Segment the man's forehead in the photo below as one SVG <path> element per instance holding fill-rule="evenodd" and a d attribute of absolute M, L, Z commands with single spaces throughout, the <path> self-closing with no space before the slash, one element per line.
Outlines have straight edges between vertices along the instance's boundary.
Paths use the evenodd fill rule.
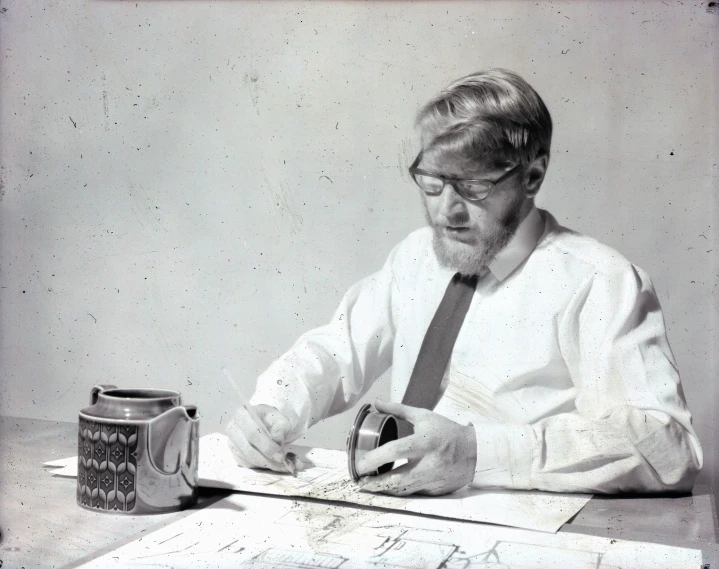
<path fill-rule="evenodd" d="M 477 153 L 475 149 L 468 148 L 455 144 L 436 144 L 437 137 L 442 133 L 441 129 L 433 128 L 429 125 L 423 125 L 417 128 L 422 150 L 422 167 L 430 164 L 434 167 L 442 166 L 443 170 L 448 167 L 453 173 L 447 172 L 447 175 L 453 175 L 458 172 L 470 172 L 474 174 L 497 171 L 493 153 L 488 150 L 485 154 Z"/>
<path fill-rule="evenodd" d="M 429 148 L 439 133 L 439 131 L 424 125 L 420 127 L 414 132 L 419 133 L 420 143 L 422 148 Z"/>
<path fill-rule="evenodd" d="M 495 171 L 494 162 L 489 156 L 484 157 L 473 155 L 469 151 L 431 146 L 422 151 L 422 157 L 420 168 L 430 169 L 439 173 L 444 173 L 449 176 L 460 177 L 471 174 L 478 174 Z"/>

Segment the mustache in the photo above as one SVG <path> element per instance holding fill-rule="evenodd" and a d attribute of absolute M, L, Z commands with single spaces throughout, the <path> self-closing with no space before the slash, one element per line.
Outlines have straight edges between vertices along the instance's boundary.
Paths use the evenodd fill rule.
<path fill-rule="evenodd" d="M 428 226 L 435 228 L 450 226 L 454 227 L 467 225 L 471 220 L 469 211 L 465 209 L 452 213 L 447 216 L 443 216 L 438 220 L 434 220 L 430 215 L 426 197 L 422 192 L 423 213 Z M 525 197 L 519 192 L 510 203 L 503 214 L 497 221 L 502 229 L 513 233 L 520 224 L 520 216 L 523 202 L 525 201 Z"/>
<path fill-rule="evenodd" d="M 470 221 L 470 217 L 468 212 L 464 211 L 444 218 L 442 225 L 451 226 L 461 226 L 465 225 Z"/>
<path fill-rule="evenodd" d="M 425 204 L 423 213 L 426 221 L 429 226 L 432 227 L 452 226 L 453 227 L 466 225 L 470 220 L 469 212 L 465 211 L 450 215 L 449 217 L 444 217 L 440 220 L 436 221 L 432 219 Z"/>
<path fill-rule="evenodd" d="M 444 217 L 438 221 L 432 220 L 426 207 L 424 212 L 427 223 L 432 227 L 438 227 L 447 226 L 454 227 L 467 225 L 470 221 L 470 217 L 469 212 L 464 211 Z M 511 231 L 516 230 L 520 222 L 521 200 L 517 200 L 498 220 L 500 227 Z"/>

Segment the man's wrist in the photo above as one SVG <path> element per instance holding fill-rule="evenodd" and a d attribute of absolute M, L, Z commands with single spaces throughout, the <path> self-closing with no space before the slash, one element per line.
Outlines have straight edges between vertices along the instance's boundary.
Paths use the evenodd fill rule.
<path fill-rule="evenodd" d="M 495 423 L 481 423 L 471 426 L 475 430 L 476 442 L 476 460 L 475 473 L 472 485 L 479 488 L 496 487 L 518 489 L 528 489 L 532 487 L 530 481 L 532 468 L 534 435 L 532 429 L 529 425 L 511 425 Z"/>

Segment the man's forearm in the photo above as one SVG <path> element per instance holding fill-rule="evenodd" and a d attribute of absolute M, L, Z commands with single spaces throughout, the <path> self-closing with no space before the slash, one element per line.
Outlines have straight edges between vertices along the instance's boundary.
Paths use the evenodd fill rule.
<path fill-rule="evenodd" d="M 305 333 L 285 354 L 276 361 L 259 377 L 252 403 L 261 403 L 274 406 L 284 413 L 293 425 L 290 435 L 293 440 L 300 437 L 316 422 L 346 410 L 359 400 L 372 384 L 391 365 L 394 333 L 391 311 L 393 280 L 392 262 L 396 250 L 391 253 L 383 269 L 353 285 L 343 297 L 330 323 Z"/>
<path fill-rule="evenodd" d="M 472 486 L 590 493 L 689 491 L 702 464 L 701 451 L 694 436 L 671 418 L 660 421 L 651 415 L 635 409 L 623 409 L 602 421 L 588 420 L 576 414 L 564 414 L 548 418 L 533 425 L 477 425 L 477 465 Z M 639 423 L 646 425 L 637 429 Z"/>

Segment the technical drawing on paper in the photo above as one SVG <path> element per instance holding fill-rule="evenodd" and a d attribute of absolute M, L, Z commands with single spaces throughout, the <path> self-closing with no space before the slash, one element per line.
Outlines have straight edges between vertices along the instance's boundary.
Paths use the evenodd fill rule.
<path fill-rule="evenodd" d="M 217 433 L 202 436 L 200 443 L 199 486 L 283 496 L 305 497 L 328 501 L 336 501 L 417 513 L 518 527 L 542 531 L 555 532 L 588 502 L 592 495 L 567 494 L 523 491 L 482 490 L 466 487 L 448 496 L 432 497 L 411 496 L 401 497 L 364 492 L 352 481 L 347 470 L 346 455 L 343 451 L 290 447 L 307 467 L 299 471 L 296 477 L 283 473 L 242 468 L 238 466 L 228 446 L 227 436 Z M 55 475 L 77 476 L 77 457 L 50 462 L 46 465 L 62 469 L 50 471 Z"/>
<path fill-rule="evenodd" d="M 480 568 L 495 569 L 509 569 L 520 564 L 534 563 L 543 566 L 550 566 L 595 569 L 615 569 L 612 566 L 602 563 L 603 553 L 595 552 L 507 541 L 497 540 L 489 550 L 469 556 L 460 550 L 441 567 L 445 569 L 476 569 Z"/>
<path fill-rule="evenodd" d="M 282 550 L 272 548 L 264 551 L 245 564 L 247 566 L 276 567 L 284 567 L 302 569 L 336 569 L 348 559 L 338 555 L 318 553 L 299 552 L 290 550 Z"/>
<path fill-rule="evenodd" d="M 200 442 L 201 456 L 199 471 L 200 485 L 276 495 L 306 497 L 329 501 L 336 501 L 479 522 L 486 522 L 530 529 L 555 532 L 590 500 L 592 495 L 552 493 L 529 491 L 482 490 L 466 487 L 450 495 L 430 498 L 417 496 L 401 497 L 363 492 L 348 476 L 345 452 L 303 447 L 291 447 L 310 468 L 300 470 L 296 477 L 268 471 L 255 471 L 238 467 L 229 450 L 227 436 L 215 433 L 202 437 Z"/>
<path fill-rule="evenodd" d="M 129 543 L 82 566 L 86 569 L 104 569 L 110 567 L 165 567 L 195 569 L 215 567 L 229 567 L 301 569 L 329 568 L 350 569 L 365 567 L 380 569 L 499 569 L 528 566 L 551 568 L 614 569 L 618 567 L 647 566 L 698 567 L 703 554 L 698 550 L 564 533 L 552 534 L 481 524 L 364 509 L 320 502 L 241 494 L 234 494 L 207 508 L 200 510 L 134 542 Z"/>

